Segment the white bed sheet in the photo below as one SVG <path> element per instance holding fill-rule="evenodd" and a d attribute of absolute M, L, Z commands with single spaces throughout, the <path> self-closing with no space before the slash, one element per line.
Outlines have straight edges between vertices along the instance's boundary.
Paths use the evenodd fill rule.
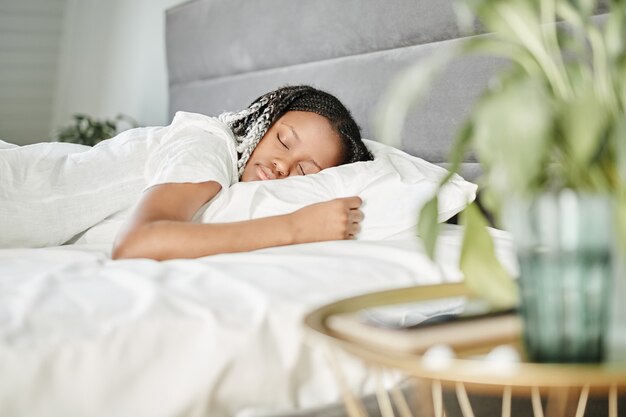
<path fill-rule="evenodd" d="M 448 225 L 439 243 L 439 266 L 431 263 L 422 252 L 419 240 L 385 241 L 336 241 L 265 249 L 247 253 L 218 255 L 194 260 L 153 261 L 149 260 L 110 260 L 109 245 L 74 245 L 42 249 L 0 249 L 0 416 L 25 417 L 124 416 L 258 416 L 327 404 L 339 400 L 338 387 L 326 359 L 323 346 L 308 339 L 302 324 L 303 315 L 317 306 L 351 295 L 397 287 L 459 280 L 462 276 L 456 267 L 460 243 L 460 228 Z M 344 359 L 343 366 L 351 386 L 359 394 L 372 390 L 371 373 L 356 360 Z M 510 268 L 516 269 L 509 239 L 505 232 L 493 231 L 501 258 Z"/>

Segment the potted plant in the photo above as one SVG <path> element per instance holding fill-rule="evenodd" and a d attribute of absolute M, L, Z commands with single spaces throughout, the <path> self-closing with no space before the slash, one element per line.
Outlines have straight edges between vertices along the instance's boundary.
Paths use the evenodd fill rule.
<path fill-rule="evenodd" d="M 94 118 L 84 114 L 73 114 L 74 123 L 60 129 L 56 137 L 59 142 L 67 142 L 80 144 L 89 146 L 93 146 L 103 140 L 111 138 L 121 131 L 120 126 L 121 122 L 125 122 L 129 128 L 137 127 L 137 122 L 129 116 L 120 114 L 112 120 L 107 119 L 101 120 Z"/>
<path fill-rule="evenodd" d="M 548 361 L 597 361 L 602 359 L 603 339 L 612 271 L 611 255 L 615 249 L 614 238 L 626 243 L 626 0 L 613 0 L 607 5 L 610 12 L 606 21 L 598 22 L 591 17 L 599 5 L 596 0 L 468 0 L 459 4 L 459 23 L 469 28 L 477 18 L 489 34 L 471 38 L 458 49 L 446 51 L 407 70 L 392 83 L 380 106 L 379 134 L 387 143 L 396 143 L 401 127 L 398 121 L 425 92 L 435 76 L 451 59 L 466 54 L 488 54 L 506 58 L 510 63 L 477 101 L 466 123 L 459 133 L 451 153 L 452 173 L 457 171 L 467 151 L 475 152 L 484 169 L 479 181 L 483 203 L 494 214 L 498 225 L 512 232 L 517 249 L 521 272 L 518 286 L 499 263 L 493 252 L 493 244 L 480 211 L 472 204 L 461 214 L 465 228 L 460 263 L 467 285 L 496 304 L 511 305 L 521 300 L 521 310 L 526 323 L 525 338 L 528 351 L 534 359 Z M 420 212 L 419 233 L 429 254 L 433 256 L 437 234 L 437 200 L 436 195 Z"/>

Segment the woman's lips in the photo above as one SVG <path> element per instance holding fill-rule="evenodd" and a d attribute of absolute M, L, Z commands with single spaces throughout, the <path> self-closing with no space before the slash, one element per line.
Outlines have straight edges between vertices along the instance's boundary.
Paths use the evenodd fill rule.
<path fill-rule="evenodd" d="M 256 170 L 257 175 L 259 179 L 264 181 L 267 180 L 275 179 L 275 175 L 268 169 L 265 167 L 261 165 L 257 165 Z"/>

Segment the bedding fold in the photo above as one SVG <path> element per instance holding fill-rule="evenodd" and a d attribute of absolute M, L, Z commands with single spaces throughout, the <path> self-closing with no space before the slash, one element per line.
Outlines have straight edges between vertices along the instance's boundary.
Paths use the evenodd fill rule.
<path fill-rule="evenodd" d="M 136 203 L 146 187 L 166 183 L 217 181 L 224 189 L 237 182 L 236 157 L 233 135 L 229 128 L 216 118 L 192 113 L 178 112 L 170 126 L 138 128 L 125 131 L 92 147 L 75 144 L 54 142 L 15 147 L 0 147 L 0 248 L 17 247 L 40 247 L 61 245 L 112 215 L 125 211 Z"/>

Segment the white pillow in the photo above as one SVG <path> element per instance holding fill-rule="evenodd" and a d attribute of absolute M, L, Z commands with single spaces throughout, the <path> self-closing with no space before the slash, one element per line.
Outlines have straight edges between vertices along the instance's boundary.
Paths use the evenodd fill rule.
<path fill-rule="evenodd" d="M 364 219 L 361 224 L 360 240 L 380 240 L 401 238 L 415 235 L 420 207 L 432 197 L 441 178 L 448 173 L 445 169 L 392 147 L 365 139 L 365 143 L 375 156 L 375 160 L 333 167 L 314 175 L 292 177 L 278 181 L 274 180 L 237 183 L 221 192 L 196 215 L 196 220 L 206 223 L 239 221 L 292 212 L 307 205 L 342 197 L 358 195 L 363 199 Z M 439 221 L 445 221 L 460 211 L 475 198 L 477 186 L 456 175 L 439 191 Z"/>

